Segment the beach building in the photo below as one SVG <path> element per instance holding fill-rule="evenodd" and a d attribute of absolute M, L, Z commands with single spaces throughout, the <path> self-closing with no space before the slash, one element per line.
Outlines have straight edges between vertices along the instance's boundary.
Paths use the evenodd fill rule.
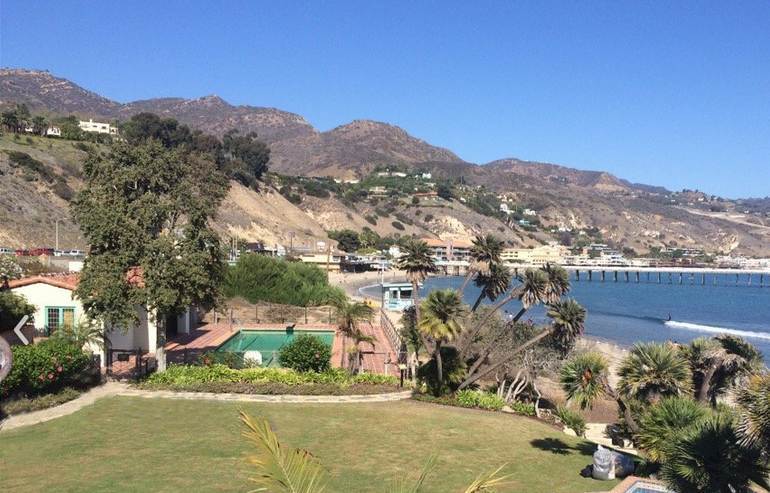
<path fill-rule="evenodd" d="M 340 271 L 341 265 L 346 260 L 346 255 L 344 252 L 336 251 L 330 252 L 308 252 L 299 254 L 298 259 L 302 262 L 315 265 L 324 270 L 329 271 Z"/>
<path fill-rule="evenodd" d="M 502 251 L 501 256 L 501 260 L 507 264 L 543 265 L 550 264 L 562 264 L 569 252 L 567 248 L 554 242 L 548 244 L 528 249 L 521 249 L 507 248 Z"/>
<path fill-rule="evenodd" d="M 100 133 L 114 135 L 118 135 L 118 128 L 108 123 L 98 122 L 94 122 L 91 118 L 87 121 L 79 121 L 79 128 L 84 131 L 89 132 Z"/>
<path fill-rule="evenodd" d="M 386 310 L 397 311 L 401 311 L 413 305 L 412 293 L 413 287 L 411 283 L 407 282 L 396 282 L 392 283 L 384 283 L 382 286 L 383 306 Z"/>

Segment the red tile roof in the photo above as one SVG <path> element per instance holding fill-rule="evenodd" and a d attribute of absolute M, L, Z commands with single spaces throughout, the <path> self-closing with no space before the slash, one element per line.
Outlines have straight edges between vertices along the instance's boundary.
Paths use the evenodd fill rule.
<path fill-rule="evenodd" d="M 9 281 L 8 284 L 11 289 L 19 287 L 38 283 L 42 283 L 61 288 L 71 290 L 76 290 L 79 280 L 79 273 L 67 272 L 69 273 L 43 274 Z"/>

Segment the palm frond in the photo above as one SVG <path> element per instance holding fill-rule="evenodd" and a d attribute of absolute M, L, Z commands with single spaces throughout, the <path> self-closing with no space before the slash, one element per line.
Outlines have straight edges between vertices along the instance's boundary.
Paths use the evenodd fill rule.
<path fill-rule="evenodd" d="M 307 451 L 300 449 L 287 449 L 282 446 L 266 419 L 253 417 L 241 411 L 239 417 L 247 429 L 243 432 L 243 436 L 249 440 L 257 450 L 257 454 L 248 457 L 249 462 L 255 467 L 256 475 L 249 479 L 258 485 L 257 492 L 266 491 L 273 493 L 320 493 L 324 490 L 326 481 L 326 474 L 319 462 Z"/>
<path fill-rule="evenodd" d="M 503 464 L 495 470 L 482 474 L 473 481 L 466 489 L 463 493 L 477 493 L 489 491 L 498 488 L 509 485 L 511 483 L 509 480 L 514 474 L 500 475 L 500 473 L 507 464 Z"/>
<path fill-rule="evenodd" d="M 397 480 L 393 486 L 392 493 L 419 493 L 419 492 L 428 476 L 435 467 L 437 459 L 437 455 L 433 454 L 428 459 L 422 469 L 419 476 L 416 481 L 412 481 L 405 479 Z"/>

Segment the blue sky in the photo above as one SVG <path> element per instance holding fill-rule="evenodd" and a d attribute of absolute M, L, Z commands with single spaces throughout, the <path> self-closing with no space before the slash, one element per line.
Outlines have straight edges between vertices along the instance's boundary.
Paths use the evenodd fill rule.
<path fill-rule="evenodd" d="M 162 96 L 196 97 L 214 93 L 233 103 L 272 106 L 301 114 L 322 131 L 361 117 L 397 124 L 414 135 L 450 149 L 466 160 L 482 163 L 505 157 L 553 162 L 579 168 L 606 170 L 633 181 L 667 186 L 672 189 L 695 188 L 731 197 L 770 195 L 770 2 L 494 2 L 360 1 L 350 2 L 124 1 L 120 2 L 3 0 L 0 4 L 0 66 L 45 69 L 120 102 Z"/>

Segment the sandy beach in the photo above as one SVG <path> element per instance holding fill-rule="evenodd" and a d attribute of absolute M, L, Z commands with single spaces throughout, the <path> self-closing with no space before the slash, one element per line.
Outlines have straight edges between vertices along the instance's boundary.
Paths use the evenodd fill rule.
<path fill-rule="evenodd" d="M 363 299 L 363 296 L 359 293 L 360 288 L 375 284 L 379 284 L 383 276 L 379 271 L 369 271 L 358 273 L 332 272 L 329 275 L 329 284 L 341 287 L 351 298 L 358 299 Z M 393 282 L 404 281 L 406 278 L 404 272 L 399 270 L 389 270 L 384 273 L 384 277 L 385 282 Z"/>

